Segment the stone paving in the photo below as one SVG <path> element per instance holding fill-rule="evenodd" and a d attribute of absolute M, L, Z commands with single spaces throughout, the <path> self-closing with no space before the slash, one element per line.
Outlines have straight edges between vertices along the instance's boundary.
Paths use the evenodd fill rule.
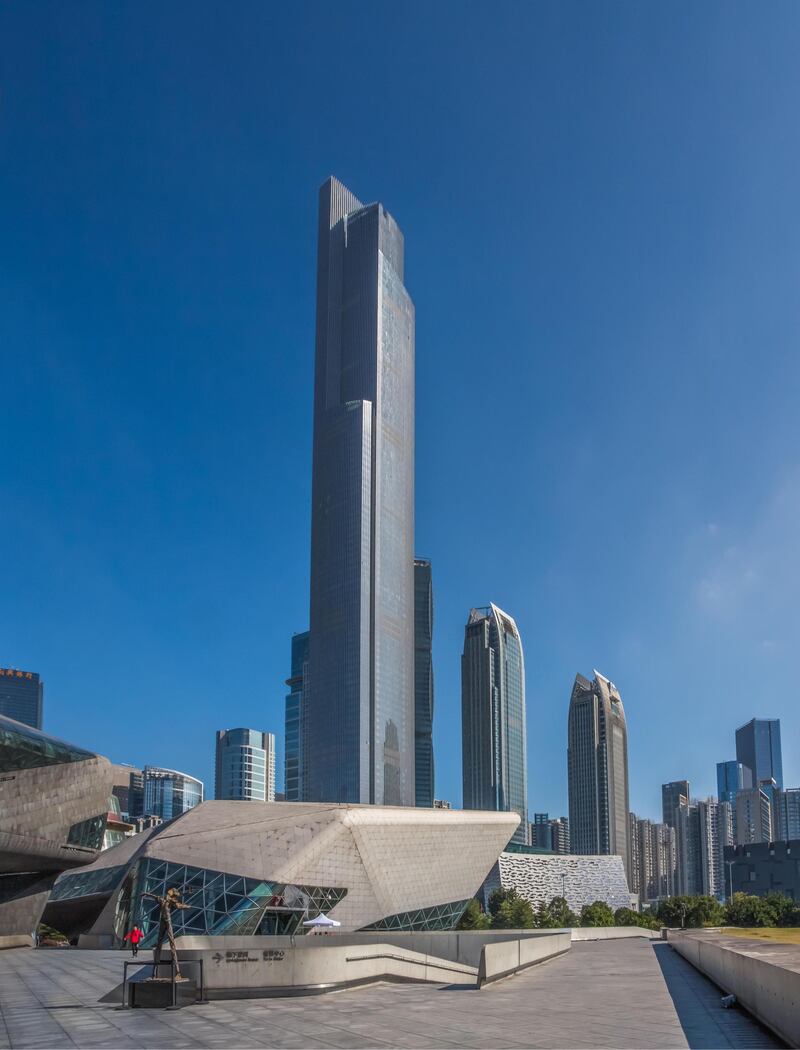
<path fill-rule="evenodd" d="M 15 949 L 0 953 L 0 1048 L 171 1048 L 365 1048 L 369 1047 L 434 1048 L 568 1048 L 775 1047 L 783 1045 L 740 1010 L 722 1010 L 719 991 L 666 944 L 635 939 L 576 943 L 568 954 L 483 989 L 411 984 L 381 984 L 314 997 L 212 1002 L 175 1011 L 123 1010 L 115 1002 L 102 1001 L 121 980 L 122 953 Z"/>

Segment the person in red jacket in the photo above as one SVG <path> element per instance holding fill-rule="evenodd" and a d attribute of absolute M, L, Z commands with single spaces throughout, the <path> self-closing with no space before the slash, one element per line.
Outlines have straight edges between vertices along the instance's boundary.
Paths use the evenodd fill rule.
<path fill-rule="evenodd" d="M 143 940 L 144 935 L 138 925 L 134 925 L 133 929 L 128 933 L 125 936 L 124 940 L 129 941 L 131 948 L 133 957 L 136 957 L 138 953 L 139 943 Z"/>

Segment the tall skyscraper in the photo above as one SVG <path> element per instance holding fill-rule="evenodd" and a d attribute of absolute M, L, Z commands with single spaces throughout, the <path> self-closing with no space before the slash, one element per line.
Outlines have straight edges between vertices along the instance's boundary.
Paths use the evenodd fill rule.
<path fill-rule="evenodd" d="M 753 786 L 752 774 L 751 770 L 736 759 L 717 763 L 717 792 L 719 801 L 725 801 L 735 806 L 736 795 L 739 790 L 748 789 Z"/>
<path fill-rule="evenodd" d="M 223 800 L 275 802 L 275 738 L 273 734 L 245 728 L 218 730 L 216 736 L 216 758 L 215 799 Z"/>
<path fill-rule="evenodd" d="M 726 895 L 724 864 L 724 848 L 733 845 L 733 811 L 730 801 L 709 798 L 695 802 L 697 817 L 701 879 L 700 892 L 704 895 L 724 899 Z"/>
<path fill-rule="evenodd" d="M 525 844 L 528 838 L 525 685 L 524 658 L 521 640 L 515 621 L 495 604 L 472 609 L 465 630 L 464 649 L 461 662 L 462 676 L 462 758 L 463 804 L 465 809 L 511 811 L 518 812 L 522 820 L 512 840 Z"/>
<path fill-rule="evenodd" d="M 0 714 L 40 730 L 42 726 L 43 685 L 38 673 L 11 668 L 0 668 Z"/>
<path fill-rule="evenodd" d="M 682 802 L 688 803 L 690 799 L 690 789 L 688 780 L 673 781 L 662 785 L 662 822 L 674 828 L 678 827 L 678 816 Z"/>
<path fill-rule="evenodd" d="M 761 842 L 773 841 L 772 810 L 769 795 L 759 786 L 737 792 L 735 811 L 735 833 L 737 846 Z"/>
<path fill-rule="evenodd" d="M 621 856 L 630 880 L 629 833 L 629 800 L 626 720 L 620 693 L 613 683 L 595 670 L 592 682 L 578 673 L 572 690 L 568 722 L 568 769 L 569 817 L 572 852 L 576 854 L 615 854 Z"/>
<path fill-rule="evenodd" d="M 779 719 L 754 719 L 736 730 L 736 759 L 752 772 L 752 787 L 756 786 L 762 781 L 773 779 L 779 788 L 783 787 L 780 723 Z"/>
<path fill-rule="evenodd" d="M 380 203 L 364 205 L 336 179 L 329 179 L 320 189 L 312 489 L 309 685 L 305 703 L 303 756 L 308 800 L 414 806 L 415 721 L 414 698 L 414 306 L 403 284 L 403 237 L 397 224 Z"/>
<path fill-rule="evenodd" d="M 302 729 L 305 711 L 304 699 L 307 689 L 308 671 L 309 631 L 293 635 L 291 643 L 291 675 L 285 682 L 289 689 L 285 702 L 284 796 L 286 801 L 305 801 L 303 781 L 303 762 L 302 757 L 303 735 Z"/>
<path fill-rule="evenodd" d="M 786 841 L 800 839 L 800 788 L 790 788 L 777 792 L 777 805 L 778 811 L 777 818 L 773 814 L 774 837 Z"/>
<path fill-rule="evenodd" d="M 675 894 L 676 848 L 676 833 L 674 828 L 662 823 L 654 823 L 647 819 L 641 819 L 631 812 L 629 830 L 631 869 L 629 887 L 632 893 L 639 893 L 642 904 Z"/>
<path fill-rule="evenodd" d="M 432 657 L 433 603 L 431 564 L 429 560 L 414 559 L 414 633 L 415 637 L 414 660 L 415 710 L 415 805 L 423 807 L 432 807 L 434 799 L 434 758 L 432 738 L 434 694 L 434 683 Z"/>

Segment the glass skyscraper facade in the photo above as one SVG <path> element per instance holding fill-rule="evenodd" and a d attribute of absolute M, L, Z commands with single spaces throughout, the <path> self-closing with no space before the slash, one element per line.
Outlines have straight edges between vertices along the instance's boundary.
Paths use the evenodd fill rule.
<path fill-rule="evenodd" d="M 414 667 L 415 691 L 415 794 L 417 806 L 432 807 L 434 799 L 434 758 L 432 738 L 434 694 L 434 684 L 432 658 L 433 600 L 431 562 L 424 559 L 414 559 L 415 636 Z"/>
<path fill-rule="evenodd" d="M 778 719 L 754 719 L 736 730 L 736 760 L 749 769 L 752 773 L 754 789 L 763 781 L 774 780 L 778 788 L 783 787 L 780 723 Z"/>
<path fill-rule="evenodd" d="M 204 795 L 203 783 L 197 779 L 181 772 L 153 766 L 145 766 L 141 774 L 141 812 L 132 812 L 131 816 L 143 816 L 156 815 L 166 822 L 178 816 L 202 802 Z"/>
<path fill-rule="evenodd" d="M 43 685 L 38 673 L 12 668 L 0 668 L 0 715 L 7 717 L 37 729 L 42 729 Z"/>
<path fill-rule="evenodd" d="M 527 805 L 527 765 L 524 655 L 520 635 L 514 620 L 492 603 L 489 607 L 472 609 L 466 626 L 462 662 L 462 769 L 464 809 L 516 811 L 522 820 L 511 841 L 526 844 L 528 836 Z"/>
<path fill-rule="evenodd" d="M 275 802 L 275 738 L 273 734 L 245 728 L 216 731 L 216 757 L 215 800 L 263 801 Z"/>
<path fill-rule="evenodd" d="M 302 748 L 303 738 L 302 729 L 304 713 L 304 693 L 308 676 L 309 631 L 293 635 L 291 645 L 291 675 L 285 682 L 289 690 L 285 702 L 284 792 L 286 801 L 304 801 Z"/>
<path fill-rule="evenodd" d="M 682 805 L 688 805 L 690 798 L 690 786 L 687 779 L 662 784 L 662 819 L 665 824 L 676 829 L 678 825 L 678 816 Z"/>
<path fill-rule="evenodd" d="M 751 788 L 753 784 L 751 770 L 736 759 L 717 763 L 717 793 L 719 801 L 724 801 L 735 805 L 737 791 Z"/>
<path fill-rule="evenodd" d="M 320 189 L 312 489 L 309 679 L 304 701 L 303 742 L 305 800 L 398 805 L 415 804 L 414 621 L 414 306 L 403 284 L 404 242 L 398 225 L 380 203 L 364 205 L 336 179 L 329 179 Z"/>
<path fill-rule="evenodd" d="M 572 852 L 578 854 L 616 854 L 622 858 L 630 881 L 629 832 L 629 800 L 626 720 L 620 693 L 612 682 L 596 671 L 592 682 L 578 673 L 572 691 L 568 720 L 568 773 L 569 817 Z"/>

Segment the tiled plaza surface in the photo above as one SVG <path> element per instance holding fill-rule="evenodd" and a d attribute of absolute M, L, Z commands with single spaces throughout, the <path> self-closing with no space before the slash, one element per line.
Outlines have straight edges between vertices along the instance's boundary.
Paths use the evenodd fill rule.
<path fill-rule="evenodd" d="M 115 1003 L 102 1001 L 122 979 L 122 953 L 19 949 L 0 952 L 0 1048 L 124 1048 L 265 1047 L 298 1048 L 432 1047 L 671 1048 L 757 1048 L 783 1045 L 741 1011 L 721 1009 L 720 991 L 665 944 L 637 939 L 578 943 L 565 955 L 481 990 L 413 984 L 380 984 L 313 997 L 212 1002 L 175 1011 L 123 1010 Z"/>

